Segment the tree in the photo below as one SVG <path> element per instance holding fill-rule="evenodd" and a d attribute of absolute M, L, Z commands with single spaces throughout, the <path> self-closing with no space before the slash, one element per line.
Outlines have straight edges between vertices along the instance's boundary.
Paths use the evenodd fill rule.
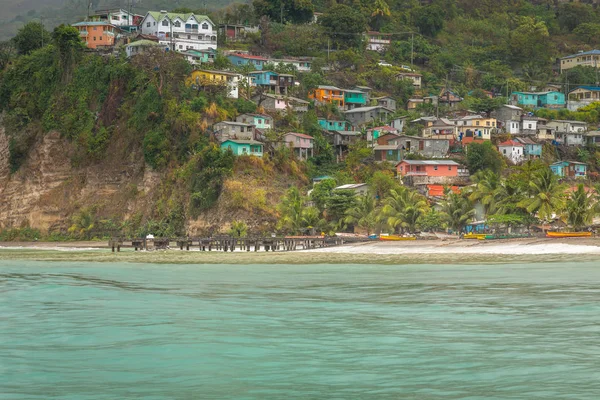
<path fill-rule="evenodd" d="M 536 61 L 540 60 L 540 63 L 546 64 L 551 55 L 549 45 L 549 33 L 546 25 L 544 21 L 538 21 L 534 18 L 530 17 L 520 17 L 518 26 L 510 33 L 510 47 L 512 57 L 518 60 L 523 61 L 529 60 Z"/>
<path fill-rule="evenodd" d="M 363 40 L 363 34 L 367 28 L 367 21 L 364 15 L 358 9 L 342 4 L 337 4 L 327 10 L 323 15 L 319 17 L 319 22 L 333 42 L 338 49 L 343 48 L 358 48 L 362 46 Z"/>
<path fill-rule="evenodd" d="M 473 218 L 475 211 L 471 202 L 466 198 L 459 194 L 449 191 L 446 195 L 445 199 L 441 204 L 442 211 L 444 216 L 444 219 L 450 228 L 455 232 L 462 232 L 467 224 Z"/>
<path fill-rule="evenodd" d="M 389 6 L 385 0 L 375 0 L 373 3 L 372 9 L 370 14 L 371 18 L 370 24 L 373 30 L 378 31 L 380 30 L 385 20 L 392 16 L 389 7 Z"/>
<path fill-rule="evenodd" d="M 51 43 L 51 35 L 49 31 L 45 30 L 41 22 L 31 21 L 26 24 L 21 28 L 20 28 L 15 36 L 12 40 L 18 54 L 21 55 L 27 55 L 35 50 Z"/>
<path fill-rule="evenodd" d="M 336 190 L 332 192 L 330 197 L 326 199 L 326 209 L 325 213 L 327 220 L 338 225 L 341 229 L 344 225 L 344 219 L 345 219 L 347 210 L 351 209 L 356 205 L 357 199 L 354 192 L 350 190 Z"/>
<path fill-rule="evenodd" d="M 178 56 L 175 52 L 152 48 L 141 54 L 133 58 L 132 63 L 136 68 L 143 70 L 151 83 L 155 85 L 161 97 L 168 90 L 176 90 L 180 84 L 188 74 L 190 70 L 190 65 L 182 58 Z"/>
<path fill-rule="evenodd" d="M 444 215 L 433 208 L 430 208 L 429 211 L 422 215 L 417 222 L 418 225 L 422 231 L 429 232 L 436 231 L 443 227 L 443 223 Z"/>
<path fill-rule="evenodd" d="M 52 34 L 53 42 L 58 50 L 58 54 L 63 74 L 63 79 L 67 81 L 69 80 L 75 63 L 77 62 L 85 47 L 80 38 L 79 31 L 74 27 L 62 24 L 55 28 Z"/>
<path fill-rule="evenodd" d="M 69 227 L 68 232 L 75 235 L 78 238 L 90 240 L 91 234 L 94 229 L 96 225 L 96 210 L 93 208 L 86 208 L 81 210 L 71 218 L 73 224 Z"/>
<path fill-rule="evenodd" d="M 325 179 L 314 185 L 314 187 L 310 195 L 310 197 L 316 207 L 322 212 L 324 211 L 327 203 L 332 194 L 333 190 L 336 186 L 336 182 L 333 178 Z"/>
<path fill-rule="evenodd" d="M 273 21 L 277 21 L 282 23 L 289 22 L 296 24 L 310 22 L 313 17 L 313 6 L 311 0 L 252 0 L 256 16 L 267 16 Z"/>
<path fill-rule="evenodd" d="M 370 235 L 376 227 L 377 223 L 377 210 L 375 197 L 368 193 L 367 194 L 359 196 L 354 207 L 351 208 L 346 211 L 346 215 L 344 222 L 355 225 L 357 227 L 367 231 L 367 235 Z"/>
<path fill-rule="evenodd" d="M 414 17 L 415 24 L 421 33 L 427 36 L 434 37 L 444 28 L 444 19 L 445 13 L 443 9 L 436 5 L 430 5 L 432 6 L 419 7 L 414 9 Z"/>
<path fill-rule="evenodd" d="M 231 227 L 229 231 L 229 235 L 233 237 L 239 238 L 246 237 L 248 233 L 248 228 L 245 222 L 241 221 L 234 221 L 231 223 Z"/>
<path fill-rule="evenodd" d="M 474 142 L 469 145 L 467 151 L 467 165 L 471 174 L 473 174 L 480 170 L 489 169 L 498 174 L 504 163 L 502 157 L 490 141 L 486 141 L 482 143 L 478 143 Z"/>
<path fill-rule="evenodd" d="M 558 215 L 563 211 L 564 205 L 564 185 L 560 184 L 556 175 L 552 172 L 550 168 L 544 168 L 536 173 L 529 184 L 530 188 L 530 196 L 518 203 L 518 206 L 524 209 L 533 216 L 537 215 L 540 220 L 546 221 L 550 221 L 554 215 Z"/>
<path fill-rule="evenodd" d="M 15 49 L 13 43 L 10 41 L 6 41 L 4 42 L 0 42 L 0 71 L 2 70 L 9 64 L 15 53 Z"/>
<path fill-rule="evenodd" d="M 278 228 L 296 234 L 300 233 L 303 226 L 304 199 L 301 195 L 297 187 L 293 186 L 286 192 L 277 208 L 281 216 L 278 223 Z"/>
<path fill-rule="evenodd" d="M 475 183 L 475 187 L 473 191 L 469 196 L 469 200 L 476 203 L 480 203 L 484 208 L 484 212 L 486 216 L 489 214 L 496 214 L 498 203 L 501 199 L 500 195 L 501 180 L 500 175 L 488 169 L 485 170 L 481 170 L 473 175 L 472 179 Z"/>
<path fill-rule="evenodd" d="M 410 189 L 404 186 L 400 186 L 390 191 L 389 197 L 386 198 L 382 214 L 385 219 L 388 226 L 395 231 L 399 229 L 405 231 L 412 233 L 416 231 L 417 224 L 420 219 L 426 212 L 428 208 L 428 204 L 425 197 Z"/>
<path fill-rule="evenodd" d="M 471 97 L 466 98 L 466 104 L 469 109 L 474 111 L 478 113 L 485 113 L 489 117 L 491 112 L 499 108 L 501 105 L 506 104 L 506 98 L 500 97 L 489 98 L 487 95 L 476 90 Z"/>
<path fill-rule="evenodd" d="M 588 195 L 583 184 L 579 184 L 576 191 L 572 192 L 566 203 L 566 217 L 568 224 L 576 230 L 579 230 L 591 224 L 596 213 L 594 207 L 592 196 Z"/>
<path fill-rule="evenodd" d="M 564 3 L 559 6 L 557 11 L 558 21 L 560 28 L 569 32 L 573 31 L 578 26 L 583 23 L 593 22 L 596 18 L 594 9 L 591 5 L 580 3 Z"/>
<path fill-rule="evenodd" d="M 599 43 L 600 39 L 600 23 L 587 22 L 579 24 L 573 31 L 573 35 L 574 33 L 578 38 L 582 38 L 587 44 L 592 45 Z"/>

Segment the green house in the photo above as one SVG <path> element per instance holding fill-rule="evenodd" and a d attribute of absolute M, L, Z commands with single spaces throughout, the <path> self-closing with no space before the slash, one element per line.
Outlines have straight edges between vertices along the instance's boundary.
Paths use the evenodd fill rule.
<path fill-rule="evenodd" d="M 537 108 L 565 108 L 566 101 L 565 100 L 565 95 L 560 92 L 550 91 L 548 92 L 513 92 L 511 95 L 511 103 L 514 105 Z"/>
<path fill-rule="evenodd" d="M 221 143 L 221 149 L 225 151 L 232 151 L 233 154 L 237 156 L 246 155 L 252 155 L 258 157 L 263 157 L 263 143 L 253 140 L 236 140 L 230 139 Z"/>
<path fill-rule="evenodd" d="M 356 106 L 357 107 L 363 106 L 367 104 L 367 94 L 361 91 L 357 90 L 344 90 L 344 100 L 347 106 L 350 107 Z"/>

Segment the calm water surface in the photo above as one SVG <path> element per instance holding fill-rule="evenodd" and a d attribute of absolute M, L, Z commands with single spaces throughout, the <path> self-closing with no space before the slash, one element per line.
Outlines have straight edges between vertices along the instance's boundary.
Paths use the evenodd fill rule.
<path fill-rule="evenodd" d="M 272 266 L 150 265 L 71 263 L 0 262 L 0 399 L 470 399 L 600 399 L 600 262 L 594 263 L 470 266 L 330 266 L 316 265 Z"/>

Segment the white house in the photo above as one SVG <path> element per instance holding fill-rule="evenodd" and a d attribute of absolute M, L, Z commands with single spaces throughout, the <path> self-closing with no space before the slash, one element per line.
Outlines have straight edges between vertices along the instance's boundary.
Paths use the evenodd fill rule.
<path fill-rule="evenodd" d="M 141 25 L 142 34 L 158 36 L 160 44 L 166 44 L 173 50 L 181 51 L 192 50 L 206 50 L 209 48 L 217 49 L 217 32 L 215 28 L 215 24 L 206 15 L 196 15 L 192 13 L 170 13 L 163 10 L 159 12 L 149 11 L 144 18 Z"/>
<path fill-rule="evenodd" d="M 518 141 L 512 140 L 507 141 L 503 142 L 498 145 L 499 152 L 506 158 L 510 160 L 514 163 L 518 163 L 523 161 L 524 157 L 524 145 Z"/>
<path fill-rule="evenodd" d="M 142 54 L 147 51 L 154 48 L 159 49 L 166 50 L 168 46 L 164 44 L 162 44 L 149 40 L 139 40 L 126 45 L 125 50 L 128 58 L 139 54 Z"/>

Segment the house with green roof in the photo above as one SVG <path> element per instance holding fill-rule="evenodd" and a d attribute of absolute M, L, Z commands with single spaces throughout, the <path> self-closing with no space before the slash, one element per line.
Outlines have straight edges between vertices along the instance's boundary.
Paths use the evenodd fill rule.
<path fill-rule="evenodd" d="M 215 25 L 209 17 L 205 15 L 199 15 L 192 13 L 171 13 L 164 10 L 159 11 L 149 11 L 141 22 L 141 34 L 157 36 L 159 39 L 159 43 L 168 45 L 171 50 L 183 52 L 190 50 L 200 50 L 217 49 L 217 31 Z"/>
<path fill-rule="evenodd" d="M 143 39 L 127 44 L 125 47 L 126 54 L 128 58 L 140 54 L 142 54 L 150 49 L 156 49 L 167 50 L 168 46 L 151 40 Z"/>

